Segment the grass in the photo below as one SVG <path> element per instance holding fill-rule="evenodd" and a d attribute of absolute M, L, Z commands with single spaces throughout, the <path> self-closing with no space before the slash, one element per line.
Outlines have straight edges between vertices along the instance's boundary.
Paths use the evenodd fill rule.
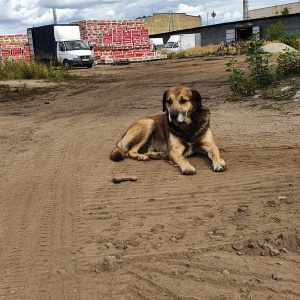
<path fill-rule="evenodd" d="M 25 61 L 15 62 L 7 60 L 3 60 L 5 61 L 0 62 L 0 80 L 13 80 L 34 79 L 38 79 L 48 81 L 57 81 L 68 80 L 78 78 L 78 76 L 70 74 L 67 69 L 63 68 L 56 68 L 50 65 L 39 63 L 32 61 Z"/>
<path fill-rule="evenodd" d="M 239 50 L 232 46 L 225 47 L 225 44 L 220 44 L 216 45 L 210 44 L 211 45 L 202 46 L 198 46 L 188 49 L 184 49 L 179 51 L 171 52 L 167 50 L 160 50 L 160 53 L 165 54 L 166 54 L 168 59 L 181 58 L 204 57 L 202 56 L 214 55 L 218 56 L 223 55 L 234 55 L 239 54 Z"/>
<path fill-rule="evenodd" d="M 262 97 L 262 98 L 267 99 L 278 100 L 276 101 L 282 100 L 283 94 L 282 96 L 282 92 L 276 89 L 270 87 L 268 88 L 262 89 L 261 93 Z"/>
<path fill-rule="evenodd" d="M 184 58 L 201 57 L 211 55 L 217 56 L 228 55 L 238 55 L 243 54 L 244 50 L 243 49 L 247 48 L 251 41 L 245 41 L 236 47 L 222 43 L 216 45 L 212 44 L 204 46 L 198 46 L 188 49 L 183 49 L 179 51 L 171 52 L 167 50 L 160 50 L 160 53 L 166 54 L 168 59 L 172 59 L 177 58 L 177 59 Z M 296 49 L 300 49 L 300 38 L 294 41 L 294 45 Z M 280 41 L 265 41 L 264 39 L 262 46 L 271 43 L 278 42 Z"/>
<path fill-rule="evenodd" d="M 32 61 L 23 61 L 17 62 L 6 60 L 2 60 L 4 61 L 0 61 L 0 81 L 19 80 L 28 80 L 32 79 L 39 80 L 43 80 L 47 82 L 56 82 L 66 80 L 73 80 L 78 79 L 78 76 L 70 73 L 67 69 L 59 67 L 55 67 L 50 65 L 39 63 Z M 0 84 L 0 102 L 5 102 L 34 97 L 37 95 L 47 94 L 50 89 L 46 87 L 40 88 L 36 87 L 34 88 L 30 88 L 25 84 L 19 87 L 13 87 L 6 84 Z"/>

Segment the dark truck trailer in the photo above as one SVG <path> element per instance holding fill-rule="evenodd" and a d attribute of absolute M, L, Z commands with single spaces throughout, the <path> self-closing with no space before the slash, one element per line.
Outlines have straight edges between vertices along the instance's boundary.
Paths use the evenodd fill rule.
<path fill-rule="evenodd" d="M 38 27 L 28 28 L 27 32 L 31 58 L 40 61 L 58 64 L 61 64 L 66 67 L 75 66 L 86 66 L 90 68 L 93 66 L 94 60 L 92 51 L 81 39 L 79 26 L 74 24 L 53 24 Z"/>

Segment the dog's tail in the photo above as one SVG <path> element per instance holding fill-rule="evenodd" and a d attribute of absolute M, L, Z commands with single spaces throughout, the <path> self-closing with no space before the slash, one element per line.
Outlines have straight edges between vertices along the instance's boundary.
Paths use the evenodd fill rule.
<path fill-rule="evenodd" d="M 125 158 L 126 154 L 125 150 L 117 145 L 116 146 L 112 151 L 110 155 L 111 160 L 116 161 L 116 162 L 121 161 Z"/>

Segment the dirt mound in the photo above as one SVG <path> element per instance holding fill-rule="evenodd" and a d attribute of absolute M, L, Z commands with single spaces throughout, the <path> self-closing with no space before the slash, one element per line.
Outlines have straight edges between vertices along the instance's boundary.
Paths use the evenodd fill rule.
<path fill-rule="evenodd" d="M 263 52 L 268 53 L 277 53 L 290 52 L 297 51 L 294 48 L 283 43 L 270 43 L 266 45 L 265 45 L 260 48 Z"/>

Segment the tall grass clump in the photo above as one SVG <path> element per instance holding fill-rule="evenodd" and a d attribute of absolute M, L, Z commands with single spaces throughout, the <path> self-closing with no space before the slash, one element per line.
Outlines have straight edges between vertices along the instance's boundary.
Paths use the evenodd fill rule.
<path fill-rule="evenodd" d="M 29 79 L 39 79 L 47 81 L 60 81 L 66 79 L 71 79 L 77 77 L 69 73 L 67 69 L 58 67 L 53 67 L 52 65 L 40 63 L 32 61 L 21 61 L 17 62 L 5 60 L 0 63 L 0 80 L 16 80 Z"/>
<path fill-rule="evenodd" d="M 198 46 L 177 51 L 172 52 L 164 49 L 160 50 L 160 53 L 165 54 L 166 54 L 168 59 L 181 58 L 186 58 L 201 57 L 209 55 L 219 55 L 219 50 L 221 46 L 222 45 L 214 45 L 210 45 L 202 46 Z M 237 54 L 235 53 L 235 49 L 231 49 L 229 50 L 233 53 L 228 53 L 231 54 Z"/>

